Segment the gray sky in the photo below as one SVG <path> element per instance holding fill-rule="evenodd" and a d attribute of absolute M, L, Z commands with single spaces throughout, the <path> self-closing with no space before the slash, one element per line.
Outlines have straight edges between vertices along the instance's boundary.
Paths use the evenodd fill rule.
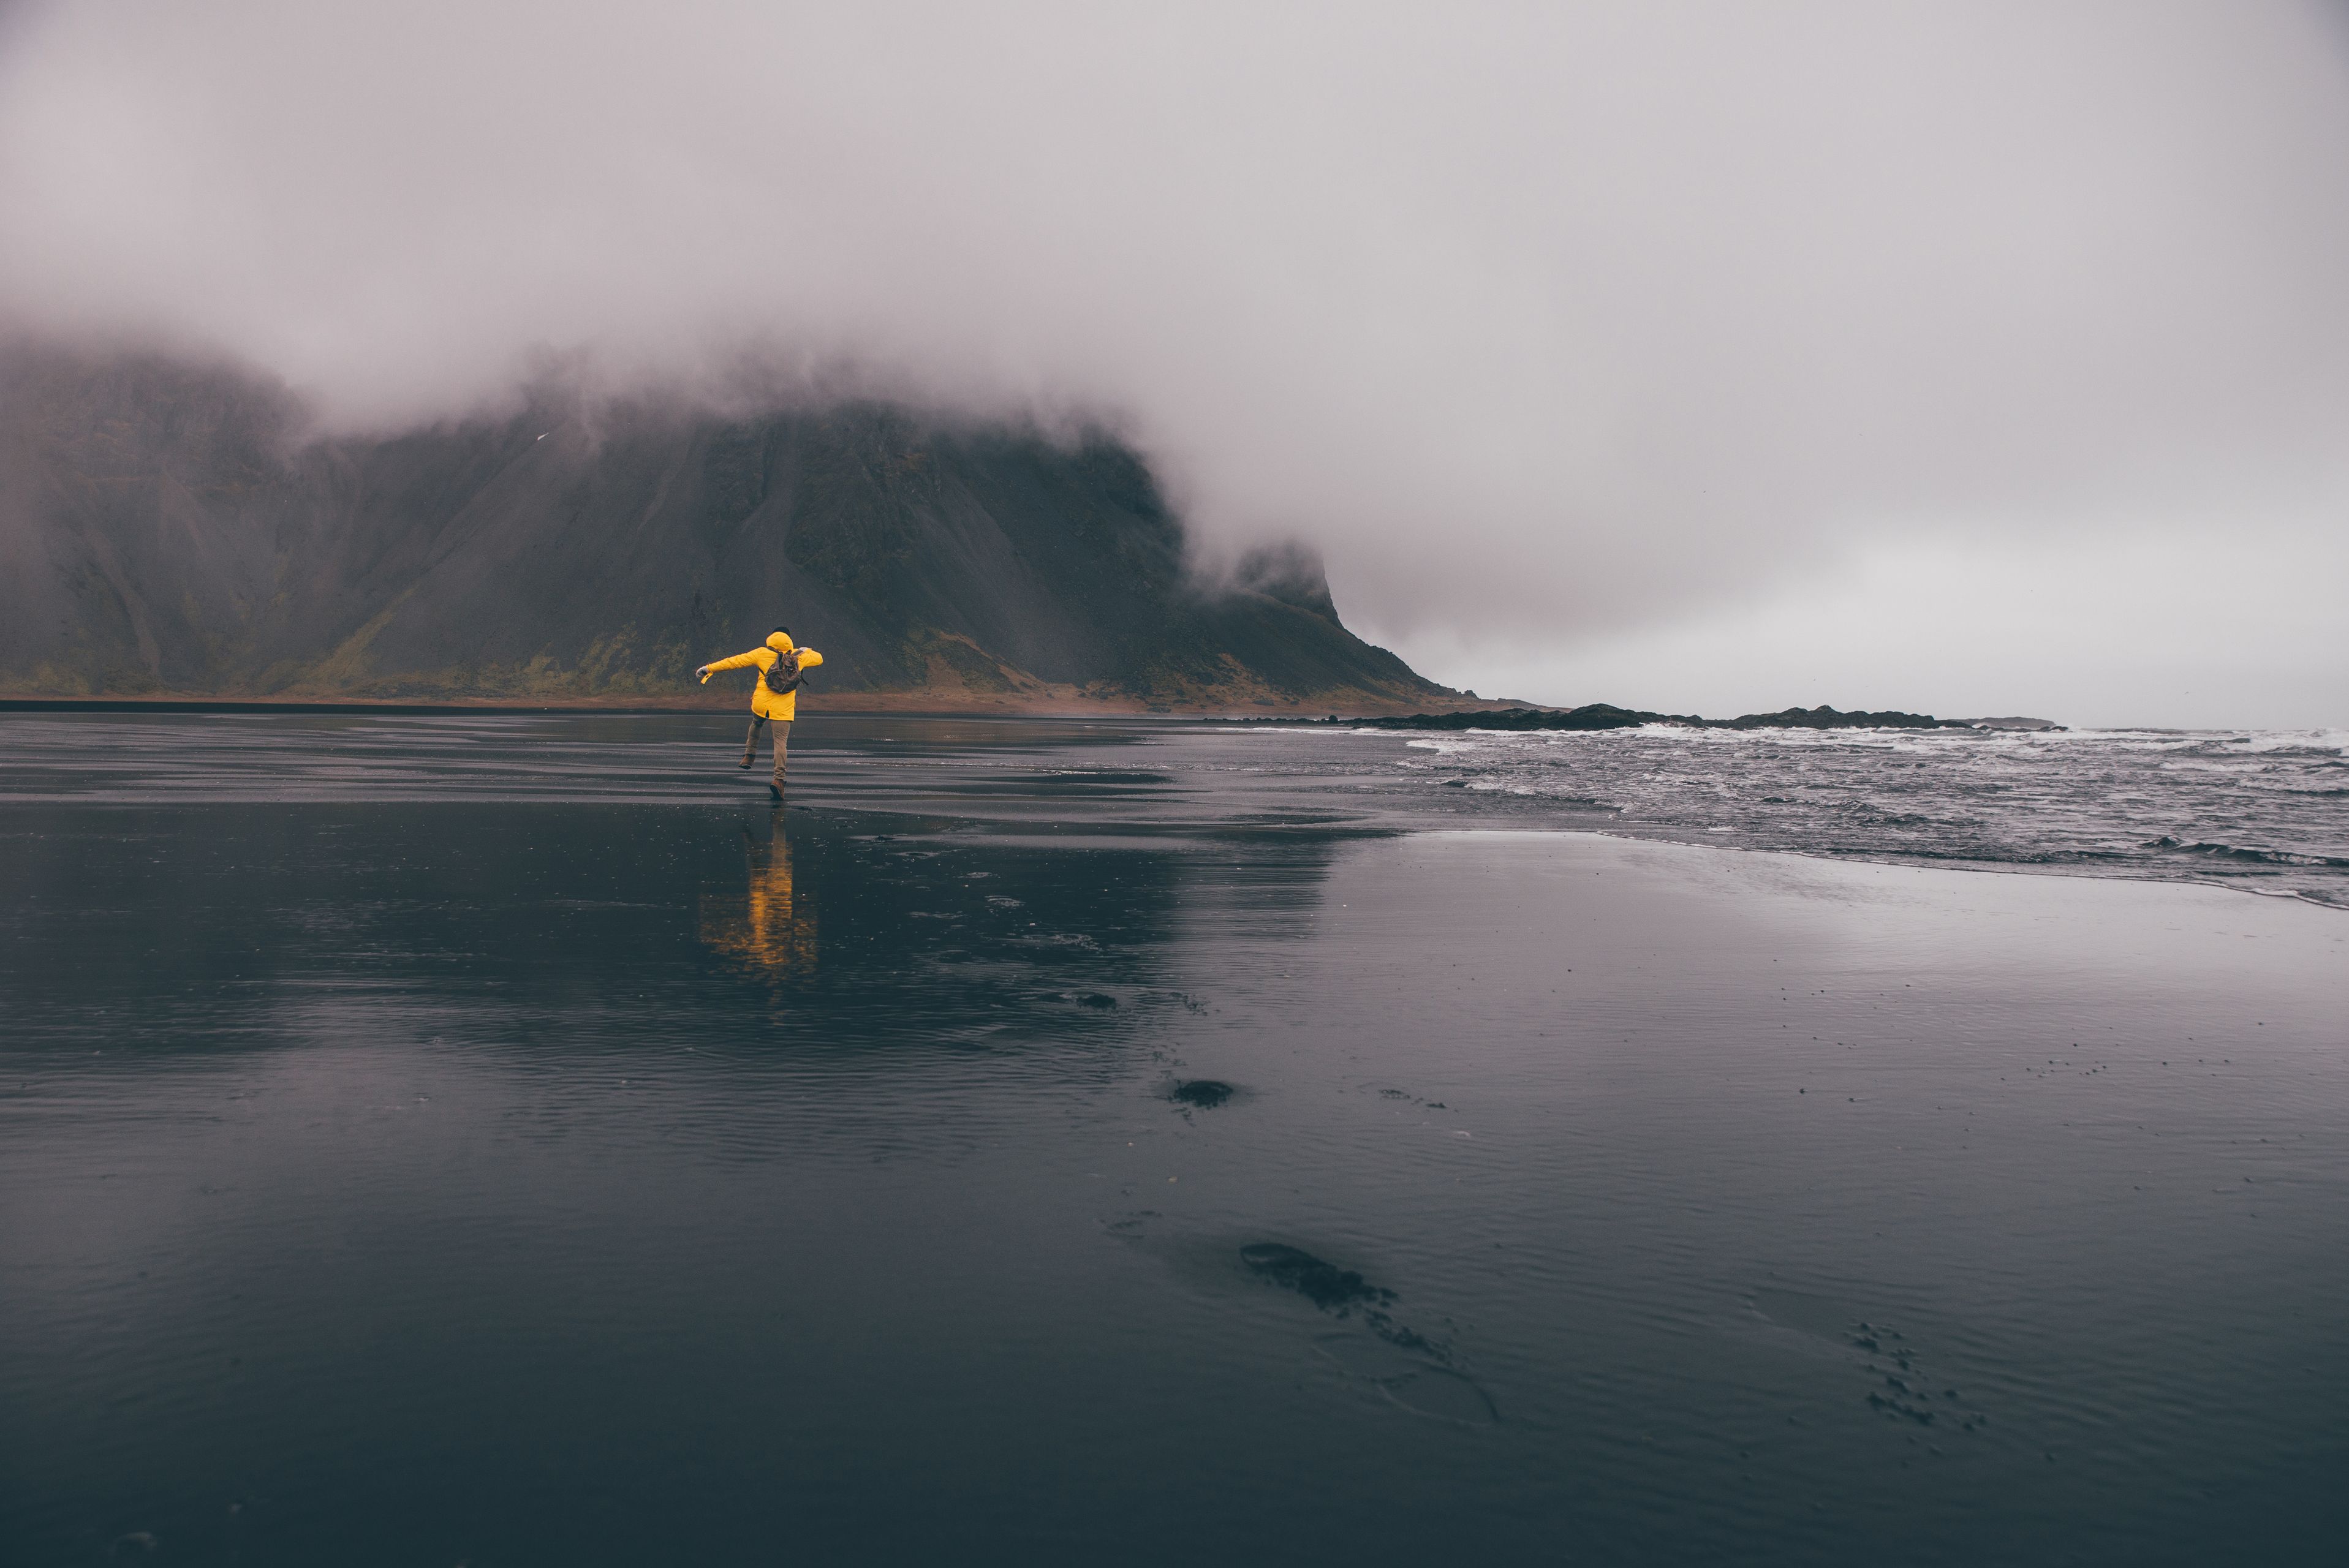
<path fill-rule="evenodd" d="M 338 425 L 385 428 L 497 404 L 549 352 L 585 355 L 611 382 L 724 388 L 751 362 L 984 413 L 1110 417 L 1156 459 L 1212 544 L 1294 534 L 1321 545 L 1348 620 L 1438 677 L 1491 693 L 1719 712 L 1816 701 L 2116 722 L 2349 723 L 2349 9 L 2306 2 L 1235 5 L 419 3 L 371 8 L 235 0 L 0 12 L 0 314 L 51 330 L 226 346 L 309 391 Z"/>

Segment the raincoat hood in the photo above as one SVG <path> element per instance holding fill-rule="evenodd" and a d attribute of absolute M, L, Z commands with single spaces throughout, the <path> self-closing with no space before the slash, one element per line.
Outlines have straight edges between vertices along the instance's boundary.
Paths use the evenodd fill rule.
<path fill-rule="evenodd" d="M 776 633 L 770 635 L 765 641 L 765 646 L 780 654 L 791 652 L 796 645 L 788 634 L 781 633 Z"/>

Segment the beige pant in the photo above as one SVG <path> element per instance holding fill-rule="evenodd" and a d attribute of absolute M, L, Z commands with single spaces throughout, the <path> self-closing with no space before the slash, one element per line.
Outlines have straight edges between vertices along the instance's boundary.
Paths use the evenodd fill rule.
<path fill-rule="evenodd" d="M 774 721 L 772 785 L 779 791 L 785 788 L 788 739 L 792 719 Z M 755 757 L 761 728 L 771 722 L 766 717 L 754 715 L 750 721 L 746 739 L 746 757 Z"/>

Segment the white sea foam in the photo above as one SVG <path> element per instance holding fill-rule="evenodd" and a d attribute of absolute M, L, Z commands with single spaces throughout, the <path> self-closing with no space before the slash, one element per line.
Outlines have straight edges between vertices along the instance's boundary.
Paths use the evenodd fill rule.
<path fill-rule="evenodd" d="M 1380 738 L 1402 742 L 1400 769 L 1489 803 L 1519 799 L 1613 830 L 1736 839 L 1741 844 L 1816 852 L 2121 872 L 2245 882 L 2326 902 L 2349 903 L 2349 775 L 2343 731 L 1695 729 L 1671 725 L 1604 731 L 1469 732 L 1473 738 L 1384 731 Z"/>

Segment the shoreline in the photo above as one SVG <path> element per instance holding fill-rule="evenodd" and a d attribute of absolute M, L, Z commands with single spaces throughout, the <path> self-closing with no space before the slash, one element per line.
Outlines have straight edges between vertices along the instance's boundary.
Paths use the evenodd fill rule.
<path fill-rule="evenodd" d="M 83 712 L 189 713 L 609 715 L 729 714 L 748 710 L 737 693 L 726 700 L 684 696 L 663 700 L 585 698 L 528 702 L 494 698 L 422 701 L 293 697 L 0 696 L 0 713 Z M 982 717 L 1048 719 L 1187 720 L 1223 723 L 1249 719 L 1326 724 L 1327 704 L 1313 704 L 1275 713 L 1200 707 L 1151 706 L 1137 701 L 957 702 L 933 693 L 883 693 L 856 694 L 856 707 L 833 706 L 803 692 L 804 717 Z M 1363 723 L 1402 716 L 1400 707 L 1395 714 L 1371 716 Z"/>
<path fill-rule="evenodd" d="M 488 699 L 451 702 L 355 701 L 290 699 L 104 697 L 0 697 L 0 713 L 85 713 L 241 714 L 454 716 L 458 715 L 641 717 L 709 715 L 730 717 L 748 710 L 741 702 L 690 701 L 651 703 L 588 701 L 516 703 Z M 1228 716 L 1212 710 L 1163 710 L 1103 707 L 970 707 L 900 705 L 884 700 L 862 707 L 809 706 L 801 717 L 909 717 L 1042 719 L 1102 718 L 1127 721 L 1185 719 L 1224 722 Z"/>
<path fill-rule="evenodd" d="M 1673 844 L 1792 857 L 1801 861 L 2030 874 L 2066 881 L 2122 881 L 2206 886 L 2345 911 L 2329 879 L 2320 887 L 2292 869 L 2229 874 L 2188 855 L 2118 859 L 2014 858 L 1905 851 L 1897 845 L 1789 842 L 1775 832 L 1753 841 L 1745 832 L 1699 831 L 1683 823 L 1599 819 L 1562 809 L 1542 822 L 1460 814 L 1406 794 L 1324 801 L 1351 818 L 1367 807 L 1381 831 L 1584 834 L 1629 843 Z M 870 793 L 854 761 L 864 731 L 879 736 L 900 721 L 970 727 L 961 737 L 937 736 L 981 768 L 999 739 L 1018 748 L 1054 739 L 1049 732 L 1022 738 L 1021 725 L 1068 726 L 1060 739 L 1074 745 L 1083 737 L 1211 735 L 1228 725 L 1214 716 L 885 709 L 807 710 L 794 803 L 884 816 L 951 812 L 982 823 L 994 819 L 979 800 L 951 802 L 924 788 L 912 799 Z M 347 778 L 312 771 L 310 750 L 274 726 L 223 727 L 138 798 L 146 806 L 263 798 L 280 804 L 334 800 L 355 789 L 381 803 L 542 799 L 502 771 L 476 772 L 471 745 L 442 759 L 430 780 L 376 774 L 372 761 Z M 555 727 L 594 717 L 657 718 L 698 715 L 733 727 L 740 712 L 733 706 L 582 707 L 506 704 L 427 705 L 50 698 L 0 700 L 0 717 L 73 717 L 118 713 L 166 721 L 213 717 L 274 717 L 293 726 L 316 717 L 526 717 Z M 699 779 L 657 746 L 639 777 L 626 762 L 586 787 L 550 775 L 545 799 L 735 807 L 747 803 L 719 783 Z M 76 747 L 62 729 L 52 742 L 25 737 L 0 784 L 0 806 L 110 802 L 111 788 L 57 792 L 45 759 L 56 746 Z M 1064 807 L 1096 826 L 1152 820 L 1156 809 L 1140 799 L 1092 798 L 1080 788 Z M 433 726 L 388 727 L 362 752 L 392 767 L 409 747 L 445 752 Z M 499 727 L 518 758 L 535 754 L 540 727 Z M 649 743 L 667 732 L 658 725 L 616 731 L 607 745 L 638 733 Z M 1276 811 L 1304 803 L 1285 790 L 1259 804 Z M 280 772 L 261 753 L 296 764 L 292 773 Z M 1058 797 L 1049 779 L 1038 777 L 1036 787 Z M 1322 724 L 1291 731 L 1330 734 Z"/>
<path fill-rule="evenodd" d="M 1908 858 L 1731 843 L 1716 839 L 1701 840 L 1580 826 L 1557 828 L 1466 827 L 1401 828 L 1397 834 L 1496 834 L 1585 835 L 1633 844 L 1663 844 L 1688 849 L 1791 859 L 1806 862 L 1844 865 L 1870 865 L 1920 872 L 1949 872 L 1987 875 L 2040 877 L 2067 882 L 2123 882 L 2161 886 L 2195 886 L 2302 904 L 2349 915 L 2349 905 L 2330 903 L 2296 889 L 2267 889 L 2243 882 L 2204 876 L 2156 874 L 2133 871 L 1965 859 Z"/>

